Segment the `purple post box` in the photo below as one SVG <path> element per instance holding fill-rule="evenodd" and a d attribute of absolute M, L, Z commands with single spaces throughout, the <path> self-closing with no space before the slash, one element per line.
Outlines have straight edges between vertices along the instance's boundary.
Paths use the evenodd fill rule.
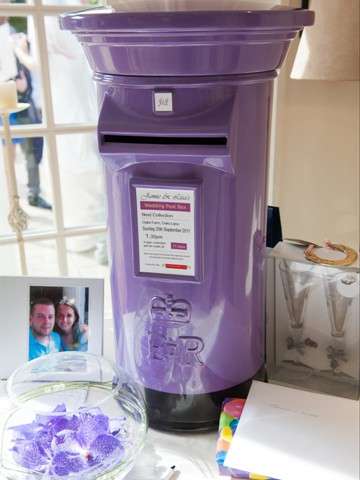
<path fill-rule="evenodd" d="M 306 10 L 282 10 L 254 11 L 243 10 L 201 11 L 118 11 L 108 8 L 68 14 L 61 18 L 61 26 L 76 34 L 95 73 L 101 109 L 98 126 L 99 148 L 105 162 L 112 261 L 111 277 L 116 341 L 117 362 L 144 386 L 151 426 L 175 430 L 206 429 L 217 424 L 220 403 L 225 396 L 246 394 L 250 380 L 264 364 L 264 293 L 263 282 L 268 142 L 273 79 L 284 58 L 290 42 L 304 26 L 313 24 L 313 13 Z"/>

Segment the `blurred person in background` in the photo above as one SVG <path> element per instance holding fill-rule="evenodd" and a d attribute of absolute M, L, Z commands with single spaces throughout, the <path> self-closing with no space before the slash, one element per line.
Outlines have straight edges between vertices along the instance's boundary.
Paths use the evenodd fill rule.
<path fill-rule="evenodd" d="M 5 82 L 16 78 L 17 74 L 17 64 L 15 55 L 13 50 L 11 36 L 11 27 L 8 21 L 7 17 L 0 16 L 0 46 L 1 44 L 0 53 L 0 81 Z M 15 145 L 21 141 L 21 139 L 13 139 L 12 143 L 9 148 L 11 158 L 14 163 L 15 160 Z M 11 126 L 15 123 L 16 116 L 12 114 L 9 118 Z M 16 87 L 21 88 L 20 81 L 18 81 Z M 0 126 L 2 125 L 0 117 Z M 0 0 L 1 4 L 3 0 Z"/>
<path fill-rule="evenodd" d="M 0 28 L 4 43 L 2 46 L 0 60 L 0 77 L 2 81 L 15 80 L 18 96 L 18 103 L 29 103 L 29 108 L 21 112 L 15 113 L 10 115 L 10 125 L 27 124 L 36 124 L 41 123 L 41 110 L 35 106 L 33 95 L 33 87 L 30 69 L 34 67 L 34 60 L 30 53 L 30 46 L 25 33 L 16 33 L 14 29 L 10 26 L 7 17 L 0 17 Z M 45 209 L 51 210 L 51 205 L 44 199 L 40 196 L 40 170 L 39 166 L 43 156 L 43 137 L 30 137 L 28 138 L 13 138 L 13 146 L 11 149 L 11 156 L 15 161 L 15 149 L 16 143 L 20 145 L 25 157 L 27 175 L 28 199 L 29 205 Z M 9 68 L 10 63 L 9 59 L 13 56 L 13 68 Z M 7 56 L 6 64 L 1 58 Z M 5 2 L 0 0 L 0 4 Z"/>
<path fill-rule="evenodd" d="M 35 66 L 35 62 L 33 57 L 30 53 L 30 45 L 26 35 L 23 33 L 14 33 L 12 36 L 14 48 L 14 52 L 16 56 L 18 74 L 16 78 L 21 78 L 23 83 L 22 88 L 18 90 L 18 102 L 29 103 L 29 108 L 16 114 L 16 124 L 38 124 L 42 122 L 41 112 L 40 108 L 36 106 L 33 96 L 33 83 L 31 71 Z M 20 145 L 25 156 L 28 179 L 28 201 L 29 205 L 40 208 L 51 210 L 51 206 L 40 194 L 40 171 L 39 166 L 43 156 L 43 137 L 30 137 L 25 139 Z"/>
<path fill-rule="evenodd" d="M 77 124 L 82 123 L 96 125 L 98 113 L 96 90 L 89 66 L 81 46 L 73 34 L 67 31 L 60 30 L 58 19 L 54 16 L 46 16 L 45 23 L 48 45 L 49 63 L 52 91 L 53 108 L 56 123 Z M 59 136 L 57 144 L 60 166 L 61 183 L 63 187 L 63 199 L 64 215 L 67 220 L 68 225 L 77 226 L 105 224 L 105 190 L 103 178 L 103 164 L 98 152 L 96 135 L 92 132 L 63 137 Z M 84 235 L 67 239 L 67 247 L 70 252 L 93 252 L 98 263 L 107 264 L 107 254 L 105 236 L 101 235 Z M 56 4 L 69 4 L 74 2 L 57 0 Z"/>

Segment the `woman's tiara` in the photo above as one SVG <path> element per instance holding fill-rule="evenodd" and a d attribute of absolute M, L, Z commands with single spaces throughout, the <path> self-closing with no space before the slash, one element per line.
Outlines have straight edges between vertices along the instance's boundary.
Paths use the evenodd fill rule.
<path fill-rule="evenodd" d="M 76 299 L 72 298 L 71 299 L 65 296 L 63 296 L 63 298 L 57 303 L 60 305 L 68 305 L 72 306 L 75 305 L 75 300 Z"/>

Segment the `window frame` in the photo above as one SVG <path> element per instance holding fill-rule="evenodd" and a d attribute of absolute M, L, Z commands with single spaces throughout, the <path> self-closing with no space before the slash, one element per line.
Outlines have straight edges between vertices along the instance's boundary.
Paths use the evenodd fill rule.
<path fill-rule="evenodd" d="M 42 105 L 43 119 L 41 124 L 17 126 L 11 126 L 12 137 L 43 137 L 47 147 L 51 187 L 53 196 L 53 204 L 54 226 L 50 229 L 33 231 L 29 230 L 23 231 L 20 235 L 15 233 L 0 236 L 0 245 L 17 245 L 19 252 L 19 265 L 22 276 L 27 274 L 26 250 L 25 246 L 27 242 L 42 240 L 55 240 L 59 275 L 68 276 L 68 262 L 66 246 L 66 239 L 75 236 L 98 234 L 106 232 L 106 223 L 98 225 L 87 225 L 79 227 L 65 227 L 64 218 L 58 155 L 56 141 L 57 136 L 62 135 L 96 133 L 96 124 L 80 123 L 76 124 L 70 123 L 60 124 L 55 122 L 51 92 L 50 72 L 45 24 L 45 17 L 52 16 L 71 11 L 78 11 L 82 7 L 78 5 L 46 5 L 40 0 L 33 0 L 33 3 L 15 4 L 0 4 L 0 16 L 23 17 L 33 16 L 35 31 L 35 41 L 38 51 L 38 57 L 39 61 L 38 72 L 42 88 Z M 4 137 L 4 130 L 0 126 L 0 136 Z"/>

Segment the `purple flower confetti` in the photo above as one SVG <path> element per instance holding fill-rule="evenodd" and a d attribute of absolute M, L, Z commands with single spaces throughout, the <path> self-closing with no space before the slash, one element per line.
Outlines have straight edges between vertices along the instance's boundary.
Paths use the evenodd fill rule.
<path fill-rule="evenodd" d="M 77 415 L 67 414 L 65 405 L 61 404 L 51 413 L 47 415 L 36 415 L 35 420 L 29 424 L 20 425 L 11 428 L 13 434 L 11 450 L 14 459 L 17 464 L 33 472 L 46 474 L 46 478 L 59 478 L 71 476 L 79 479 L 79 473 L 84 473 L 93 470 L 105 471 L 116 465 L 124 458 L 125 452 L 124 445 L 129 444 L 127 435 L 121 435 L 121 439 L 117 438 L 119 431 L 126 432 L 126 418 L 116 419 L 110 419 L 98 408 L 86 409 L 82 407 Z"/>

